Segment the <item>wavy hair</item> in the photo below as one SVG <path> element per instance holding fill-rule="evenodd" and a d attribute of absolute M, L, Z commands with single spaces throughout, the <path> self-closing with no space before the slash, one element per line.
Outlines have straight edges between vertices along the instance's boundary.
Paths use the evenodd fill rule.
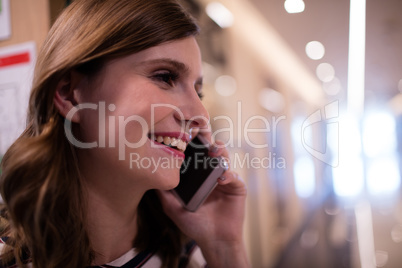
<path fill-rule="evenodd" d="M 174 0 L 76 0 L 61 14 L 52 27 L 38 56 L 30 98 L 26 129 L 5 154 L 1 164 L 2 172 L 0 182 L 1 193 L 4 203 L 1 213 L 1 235 L 8 237 L 7 245 L 3 251 L 2 260 L 3 264 L 14 259 L 20 267 L 24 267 L 24 256 L 30 255 L 34 267 L 85 267 L 91 264 L 93 253 L 85 226 L 86 202 L 74 147 L 66 139 L 64 131 L 64 119 L 58 112 L 53 102 L 56 87 L 60 80 L 73 70 L 89 75 L 96 73 L 109 60 L 131 54 L 170 41 L 197 35 L 199 30 L 192 17 Z M 139 206 L 138 235 L 133 243 L 139 249 L 152 248 L 157 249 L 162 258 L 164 265 L 170 267 L 176 266 L 180 249 L 180 232 L 163 212 L 153 192 L 146 193 Z"/>

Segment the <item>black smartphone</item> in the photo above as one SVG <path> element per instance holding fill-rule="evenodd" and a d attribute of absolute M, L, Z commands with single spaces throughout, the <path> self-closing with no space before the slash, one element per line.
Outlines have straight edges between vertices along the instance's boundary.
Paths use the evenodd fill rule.
<path fill-rule="evenodd" d="M 195 212 L 199 208 L 217 184 L 217 180 L 223 173 L 228 168 L 228 164 L 223 157 L 211 157 L 208 155 L 209 147 L 208 141 L 202 136 L 196 136 L 187 146 L 185 152 L 185 159 L 180 170 L 180 181 L 177 187 L 173 189 L 173 192 L 187 210 Z"/>

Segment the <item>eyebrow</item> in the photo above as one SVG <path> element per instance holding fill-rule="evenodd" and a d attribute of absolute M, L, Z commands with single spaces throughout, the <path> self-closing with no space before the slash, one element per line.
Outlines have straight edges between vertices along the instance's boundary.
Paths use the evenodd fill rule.
<path fill-rule="evenodd" d="M 189 67 L 185 64 L 176 60 L 168 58 L 160 58 L 162 59 L 157 59 L 144 61 L 139 64 L 149 65 L 164 64 L 165 64 L 173 66 L 177 71 L 183 72 L 187 72 L 189 71 Z M 203 77 L 199 77 L 196 81 L 195 84 L 201 86 L 202 88 L 203 82 Z"/>
<path fill-rule="evenodd" d="M 173 66 L 173 67 L 179 71 L 184 72 L 190 71 L 189 70 L 188 66 L 183 63 L 172 59 L 166 58 L 160 58 L 162 59 L 157 59 L 145 61 L 141 62 L 140 64 L 150 65 L 161 64 L 165 64 Z"/>

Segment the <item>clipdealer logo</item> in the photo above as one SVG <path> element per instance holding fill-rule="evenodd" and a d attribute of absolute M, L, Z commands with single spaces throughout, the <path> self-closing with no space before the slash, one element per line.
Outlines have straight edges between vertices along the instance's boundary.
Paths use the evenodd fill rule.
<path fill-rule="evenodd" d="M 301 141 L 303 146 L 307 152 L 315 158 L 333 167 L 337 167 L 339 164 L 339 101 L 335 101 L 328 104 L 322 109 L 320 109 L 311 114 L 303 123 L 301 129 Z M 320 150 L 308 144 L 308 139 L 306 133 L 309 128 L 316 124 L 323 122 L 326 121 L 326 131 L 328 135 L 331 132 L 335 137 L 331 139 L 331 147 L 336 149 L 333 151 L 329 150 L 328 145 L 328 139 L 326 140 L 324 150 Z"/>
<path fill-rule="evenodd" d="M 113 104 L 106 105 L 105 101 L 98 104 L 92 103 L 86 103 L 75 106 L 67 115 L 64 125 L 66 137 L 74 146 L 84 149 L 95 148 L 113 148 L 117 147 L 119 160 L 125 160 L 128 156 L 131 162 L 139 161 L 139 155 L 126 155 L 128 148 L 138 148 L 144 145 L 147 141 L 148 137 L 148 133 L 153 131 L 153 127 L 155 123 L 155 115 L 156 109 L 165 109 L 164 113 L 169 110 L 173 111 L 181 116 L 181 130 L 188 129 L 192 120 L 205 120 L 206 124 L 210 126 L 209 118 L 204 118 L 194 117 L 186 121 L 184 115 L 178 107 L 168 104 L 152 104 L 150 108 L 150 122 L 138 115 L 124 116 L 107 114 L 116 110 L 116 106 Z M 334 101 L 313 113 L 305 119 L 301 127 L 300 133 L 301 143 L 305 150 L 315 158 L 333 167 L 337 167 L 339 163 L 339 101 Z M 211 133 L 213 141 L 218 134 L 224 134 L 229 137 L 222 146 L 230 148 L 242 148 L 242 141 L 246 143 L 248 148 L 260 149 L 269 148 L 266 141 L 260 144 L 253 142 L 249 134 L 266 134 L 270 133 L 272 138 L 271 145 L 274 149 L 277 145 L 278 125 L 287 118 L 283 115 L 278 117 L 273 116 L 271 121 L 260 115 L 254 115 L 247 119 L 243 126 L 242 109 L 241 102 L 238 102 L 237 108 L 238 110 L 236 120 L 228 116 L 222 115 L 212 118 L 212 121 L 224 121 L 229 127 L 219 129 Z M 71 119 L 81 109 L 88 109 L 97 111 L 98 115 L 99 132 L 97 140 L 86 142 L 80 141 L 73 136 L 72 125 Z M 286 168 L 286 163 L 285 158 L 272 152 L 267 152 L 269 153 L 263 157 L 254 156 L 251 152 L 244 155 L 235 155 L 232 164 L 238 164 L 239 167 L 254 168 L 258 167 L 269 168 Z M 309 138 L 306 133 L 315 126 L 319 126 L 324 120 L 326 123 L 326 129 L 331 131 L 337 137 L 331 140 L 331 151 L 326 140 L 324 150 L 318 149 L 316 145 L 309 144 Z M 143 133 L 137 141 L 129 141 L 125 135 L 127 125 L 132 122 L 137 124 L 137 129 Z M 258 122 L 262 128 L 251 128 L 252 122 Z M 235 138 L 235 131 L 240 139 Z M 143 166 L 149 166 L 144 161 Z M 237 128 L 235 128 L 235 122 L 237 122 Z M 158 146 L 151 143 L 153 147 Z M 158 162 L 156 166 L 161 166 Z"/>

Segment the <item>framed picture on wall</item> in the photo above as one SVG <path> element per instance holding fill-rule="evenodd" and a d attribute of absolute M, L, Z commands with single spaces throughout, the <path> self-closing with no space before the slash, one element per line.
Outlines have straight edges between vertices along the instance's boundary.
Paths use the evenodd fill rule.
<path fill-rule="evenodd" d="M 9 0 L 0 0 L 0 40 L 10 39 L 11 35 L 11 21 L 10 8 L 10 4 Z"/>

